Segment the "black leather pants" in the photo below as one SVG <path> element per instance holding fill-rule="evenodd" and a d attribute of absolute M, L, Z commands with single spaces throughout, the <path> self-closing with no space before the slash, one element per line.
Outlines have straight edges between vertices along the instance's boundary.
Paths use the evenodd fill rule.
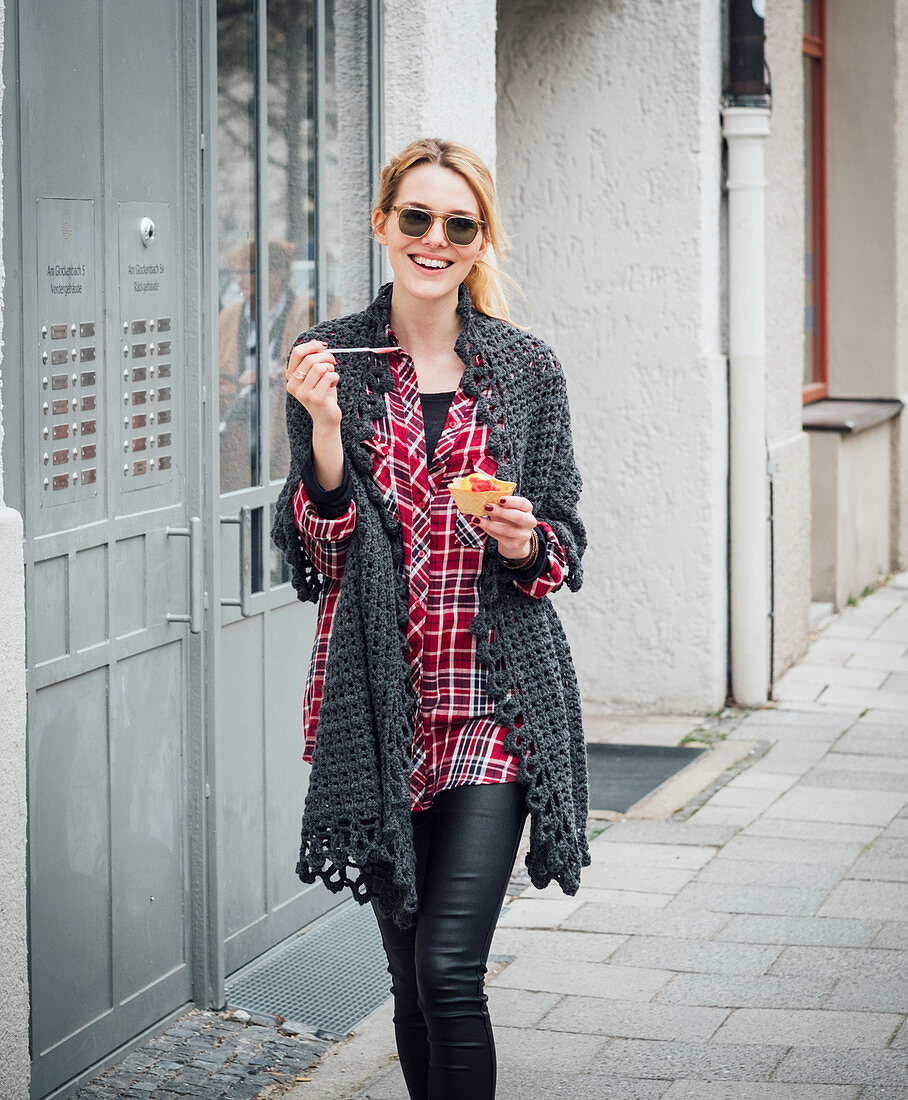
<path fill-rule="evenodd" d="M 404 931 L 376 912 L 389 965 L 395 1008 L 394 1020 L 398 1054 L 411 1100 L 494 1100 L 496 1073 L 495 1049 L 483 981 L 491 941 L 515 858 L 526 814 L 522 786 L 511 783 L 460 786 L 437 794 L 430 809 L 413 814 L 420 907 L 414 927 Z"/>

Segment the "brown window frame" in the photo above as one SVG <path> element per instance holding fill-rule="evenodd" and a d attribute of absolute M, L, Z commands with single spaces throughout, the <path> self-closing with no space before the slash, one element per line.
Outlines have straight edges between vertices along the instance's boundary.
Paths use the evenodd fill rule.
<path fill-rule="evenodd" d="M 827 351 L 826 208 L 826 189 L 825 166 L 826 162 L 825 29 L 825 0 L 815 0 L 818 34 L 804 34 L 802 40 L 802 55 L 807 59 L 812 78 L 811 94 L 804 96 L 812 109 L 809 130 L 812 140 L 809 148 L 805 148 L 805 160 L 809 159 L 810 170 L 808 178 L 813 182 L 812 194 L 807 196 L 811 204 L 813 240 L 809 242 L 813 255 L 815 295 L 817 314 L 813 348 L 814 380 L 802 386 L 802 400 L 804 405 L 821 399 L 828 395 Z"/>

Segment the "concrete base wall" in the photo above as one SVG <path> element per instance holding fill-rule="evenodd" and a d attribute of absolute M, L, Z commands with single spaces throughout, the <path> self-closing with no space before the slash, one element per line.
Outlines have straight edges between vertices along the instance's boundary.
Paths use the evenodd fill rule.
<path fill-rule="evenodd" d="M 854 435 L 842 435 L 836 432 L 810 432 L 811 450 L 813 527 L 812 550 L 813 596 L 815 600 L 833 603 L 836 610 L 840 609 L 890 569 L 891 426 L 888 422 Z"/>
<path fill-rule="evenodd" d="M 591 536 L 583 591 L 558 601 L 572 644 L 587 709 L 705 711 L 724 703 L 726 683 L 726 369 L 719 338 L 721 181 L 719 128 L 721 14 L 718 2 L 671 0 L 642 4 L 502 0 L 499 6 L 498 81 L 498 172 L 505 224 L 514 239 L 510 271 L 528 293 L 517 318 L 552 343 L 565 367 L 573 409 L 576 451 L 585 482 L 582 510 Z"/>
<path fill-rule="evenodd" d="M 769 456 L 772 467 L 773 503 L 773 645 L 771 674 L 775 680 L 806 652 L 809 638 L 811 547 L 810 471 L 811 465 L 810 439 L 807 433 L 799 432 L 795 435 L 770 443 Z"/>

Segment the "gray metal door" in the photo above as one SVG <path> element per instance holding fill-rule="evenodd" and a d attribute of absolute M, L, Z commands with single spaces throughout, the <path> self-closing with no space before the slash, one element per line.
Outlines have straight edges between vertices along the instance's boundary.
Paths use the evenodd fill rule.
<path fill-rule="evenodd" d="M 284 362 L 294 339 L 316 319 L 363 307 L 371 296 L 372 268 L 368 230 L 370 183 L 375 157 L 375 3 L 336 4 L 327 0 L 226 0 L 217 4 L 217 130 L 218 440 L 220 546 L 218 588 L 221 628 L 215 642 L 215 791 L 217 842 L 216 907 L 222 951 L 218 969 L 225 977 L 341 900 L 319 884 L 304 888 L 294 874 L 308 767 L 302 761 L 301 707 L 314 623 L 314 607 L 300 605 L 269 537 L 273 505 L 287 472 L 289 455 L 285 426 Z"/>
<path fill-rule="evenodd" d="M 177 0 L 33 0 L 7 8 L 6 52 L 18 81 L 17 124 L 3 129 L 18 145 L 8 162 L 8 262 L 5 396 L 13 427 L 5 466 L 20 473 L 11 489 L 24 513 L 28 627 L 29 880 L 33 1095 L 41 1097 L 194 997 L 193 925 L 199 923 L 203 899 L 191 889 L 202 831 L 189 827 L 203 810 L 198 723 L 189 725 L 200 678 L 201 577 L 188 566 L 200 560 L 199 333 L 193 272 L 198 272 L 198 107 L 184 78 L 184 55 L 197 67 L 195 14 Z"/>

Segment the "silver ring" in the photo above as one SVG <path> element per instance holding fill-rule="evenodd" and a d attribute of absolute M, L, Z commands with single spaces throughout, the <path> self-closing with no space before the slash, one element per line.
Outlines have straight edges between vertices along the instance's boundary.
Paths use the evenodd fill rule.
<path fill-rule="evenodd" d="M 306 372 L 301 369 L 303 368 L 299 367 L 293 372 L 298 379 L 302 380 L 306 377 Z"/>

